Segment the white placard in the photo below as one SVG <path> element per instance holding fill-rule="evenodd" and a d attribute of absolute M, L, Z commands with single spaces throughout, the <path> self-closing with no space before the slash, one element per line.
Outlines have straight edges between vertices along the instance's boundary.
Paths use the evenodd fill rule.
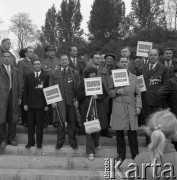
<path fill-rule="evenodd" d="M 144 76 L 142 75 L 138 76 L 137 77 L 138 83 L 140 90 L 140 92 L 142 92 L 146 91 L 146 87 L 144 79 Z"/>
<path fill-rule="evenodd" d="M 114 86 L 115 87 L 127 86 L 130 85 L 129 80 L 127 69 L 118 69 L 116 70 L 112 70 L 112 74 Z"/>
<path fill-rule="evenodd" d="M 54 85 L 43 89 L 44 94 L 47 104 L 47 105 L 58 102 L 63 100 L 61 94 L 60 90 L 58 85 Z"/>
<path fill-rule="evenodd" d="M 147 57 L 148 57 L 148 54 L 149 50 L 153 49 L 152 48 L 153 43 L 151 42 L 138 41 L 137 48 L 136 56 Z"/>
<path fill-rule="evenodd" d="M 95 77 L 93 78 L 84 78 L 85 91 L 86 95 L 87 96 L 96 95 L 103 94 L 102 83 L 101 77 Z"/>

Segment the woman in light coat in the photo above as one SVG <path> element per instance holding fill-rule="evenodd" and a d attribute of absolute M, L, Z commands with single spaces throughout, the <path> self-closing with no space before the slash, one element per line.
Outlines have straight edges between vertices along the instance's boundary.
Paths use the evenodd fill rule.
<path fill-rule="evenodd" d="M 137 80 L 136 76 L 129 72 L 128 73 L 130 85 L 122 87 L 118 87 L 114 88 L 113 81 L 113 80 L 110 82 L 109 87 L 109 94 L 113 99 L 113 105 L 111 121 L 111 129 L 116 130 L 117 150 L 118 155 L 117 160 L 124 160 L 126 155 L 126 146 L 124 136 L 124 130 L 128 130 L 128 137 L 132 158 L 133 160 L 138 153 L 137 128 L 138 130 L 138 114 L 140 114 L 142 106 L 141 95 L 138 84 L 137 85 Z M 117 63 L 118 70 L 119 69 L 127 69 L 128 71 L 128 59 L 125 57 L 121 57 Z"/>

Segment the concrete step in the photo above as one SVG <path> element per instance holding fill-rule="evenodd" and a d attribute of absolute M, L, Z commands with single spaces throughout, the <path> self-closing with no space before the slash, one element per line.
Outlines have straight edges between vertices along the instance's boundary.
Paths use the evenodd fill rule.
<path fill-rule="evenodd" d="M 56 180 L 104 180 L 105 169 L 104 162 L 104 158 L 97 158 L 93 161 L 89 161 L 88 159 L 79 157 L 58 157 L 42 156 L 38 157 L 30 156 L 9 156 L 5 155 L 0 157 L 0 180 Z M 129 164 L 134 161 L 130 159 L 125 159 L 125 161 L 121 164 L 120 169 L 124 174 L 127 170 Z M 122 178 L 115 172 L 116 179 L 121 180 Z"/>
<path fill-rule="evenodd" d="M 77 170 L 52 170 L 34 169 L 0 169 L 0 180 L 104 180 L 104 171 L 99 171 L 95 170 L 93 171 L 85 170 L 87 171 Z M 116 176 L 116 180 L 122 180 L 122 179 L 117 173 Z"/>
<path fill-rule="evenodd" d="M 116 138 L 114 135 L 113 138 L 100 137 L 100 145 L 103 146 L 114 146 L 118 145 L 116 143 Z M 55 145 L 57 141 L 57 135 L 55 134 L 44 134 L 43 139 L 43 144 L 50 144 Z M 27 135 L 27 134 L 22 133 L 18 133 L 16 137 L 19 144 L 23 144 L 27 143 L 28 140 Z M 86 139 L 85 135 L 80 135 L 82 136 L 76 136 L 78 145 L 85 145 L 86 143 Z M 141 146 L 145 147 L 146 145 L 145 137 L 141 136 L 138 136 L 138 143 L 141 148 Z M 128 139 L 127 135 L 126 137 L 125 135 L 125 139 L 127 146 L 129 146 Z M 66 134 L 65 143 L 65 144 L 69 144 L 67 135 Z"/>
<path fill-rule="evenodd" d="M 45 157 L 49 156 L 56 157 L 67 157 L 71 158 L 76 157 L 87 157 L 86 153 L 86 149 L 85 145 L 80 145 L 78 149 L 77 150 L 73 150 L 69 145 L 63 146 L 60 150 L 56 150 L 54 145 L 43 145 L 43 147 L 42 149 L 38 149 L 35 147 L 31 147 L 30 149 L 26 149 L 25 146 L 25 144 L 20 144 L 17 146 L 13 146 L 7 145 L 5 149 L 5 150 L 0 152 L 1 155 L 7 155 L 26 156 L 36 156 Z M 104 158 L 113 158 L 117 157 L 117 150 L 116 146 L 102 146 L 100 150 L 96 150 L 96 152 L 95 157 Z M 126 156 L 127 158 L 131 158 L 130 148 L 128 147 L 126 147 Z M 140 153 L 146 150 L 146 148 L 144 147 L 139 147 L 139 151 Z"/>
<path fill-rule="evenodd" d="M 56 128 L 55 128 L 51 125 L 48 126 L 48 127 L 44 129 L 44 134 L 56 134 Z M 27 134 L 27 127 L 24 127 L 20 125 L 17 125 L 17 133 L 23 133 Z M 145 132 L 145 127 L 139 127 L 139 128 L 137 132 L 138 136 L 144 136 Z M 116 135 L 115 131 L 109 128 L 110 133 L 114 136 Z M 125 135 L 127 135 L 127 131 L 125 131 Z M 67 128 L 66 131 L 67 133 Z M 83 132 L 82 135 L 84 134 Z"/>

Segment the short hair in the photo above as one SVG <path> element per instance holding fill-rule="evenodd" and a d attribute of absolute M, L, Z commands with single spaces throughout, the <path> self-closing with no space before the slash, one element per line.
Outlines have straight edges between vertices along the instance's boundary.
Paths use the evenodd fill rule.
<path fill-rule="evenodd" d="M 48 45 L 45 47 L 45 52 L 53 50 L 54 51 L 56 51 L 55 46 L 52 44 Z"/>
<path fill-rule="evenodd" d="M 163 52 L 164 54 L 167 50 L 172 51 L 172 54 L 174 52 L 172 48 L 168 47 L 164 48 Z"/>
<path fill-rule="evenodd" d="M 21 50 L 20 48 L 19 54 L 20 58 L 25 58 L 26 57 L 25 52 L 26 54 L 26 48 L 22 48 Z"/>
<path fill-rule="evenodd" d="M 7 41 L 11 39 L 8 38 L 4 38 L 1 42 L 1 44 L 5 43 Z"/>
<path fill-rule="evenodd" d="M 159 49 L 152 49 L 148 51 L 148 56 L 149 54 L 152 50 L 156 50 L 159 56 Z"/>
<path fill-rule="evenodd" d="M 34 62 L 39 61 L 41 64 L 41 61 L 38 57 L 37 59 L 33 59 L 32 64 L 34 64 Z"/>
<path fill-rule="evenodd" d="M 99 55 L 101 56 L 101 53 L 97 51 L 93 52 L 91 55 L 91 59 L 93 59 L 94 55 L 98 54 Z"/>
<path fill-rule="evenodd" d="M 59 57 L 59 59 L 64 56 L 68 56 L 67 57 L 69 56 L 66 54 L 61 54 Z"/>
<path fill-rule="evenodd" d="M 5 53 L 9 53 L 12 57 L 12 53 L 9 51 L 3 51 L 2 53 L 2 57 Z"/>
<path fill-rule="evenodd" d="M 31 46 L 29 46 L 25 48 L 25 53 L 27 53 L 28 49 L 35 49 Z"/>
<path fill-rule="evenodd" d="M 83 74 L 84 78 L 89 78 L 89 75 L 92 73 L 96 73 L 97 75 L 97 69 L 93 66 L 89 66 L 85 68 Z"/>
<path fill-rule="evenodd" d="M 130 52 L 131 52 L 131 48 L 129 46 L 125 46 L 121 48 L 121 52 L 122 50 L 127 48 L 129 51 Z"/>
<path fill-rule="evenodd" d="M 126 58 L 128 62 L 128 58 L 126 57 L 121 57 L 117 59 L 119 60 L 116 62 L 119 62 L 121 58 Z"/>
<path fill-rule="evenodd" d="M 72 47 L 71 45 L 68 51 L 69 53 L 73 47 L 74 47 L 78 48 L 74 45 Z"/>

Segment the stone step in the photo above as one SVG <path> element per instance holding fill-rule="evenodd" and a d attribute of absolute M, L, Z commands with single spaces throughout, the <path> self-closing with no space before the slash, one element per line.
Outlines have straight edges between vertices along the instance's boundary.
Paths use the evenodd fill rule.
<path fill-rule="evenodd" d="M 44 156 L 17 156 L 11 155 L 13 156 L 6 155 L 2 155 L 0 158 L 0 169 L 30 169 L 57 170 L 88 170 L 93 171 L 95 170 L 100 171 L 104 171 L 104 157 L 100 158 L 98 157 L 91 161 L 84 157 L 64 157 Z M 128 158 L 121 164 L 120 169 L 126 171 L 124 170 L 128 169 L 128 164 L 132 162 L 133 162 L 133 160 Z"/>
<path fill-rule="evenodd" d="M 85 170 L 87 171 L 77 170 L 52 170 L 34 169 L 0 169 L 0 180 L 104 180 L 104 171 L 99 171 L 95 170 L 93 171 Z M 117 173 L 116 176 L 116 180 L 122 180 L 122 179 Z"/>
<path fill-rule="evenodd" d="M 87 158 L 86 152 L 86 148 L 84 145 L 80 145 L 77 150 L 74 150 L 68 145 L 63 146 L 60 150 L 56 150 L 54 145 L 43 145 L 43 147 L 42 149 L 38 149 L 35 147 L 31 147 L 30 149 L 26 149 L 25 146 L 25 144 L 20 144 L 17 146 L 13 146 L 7 145 L 5 149 L 5 150 L 0 152 L 1 155 L 7 155 L 26 156 L 31 156 L 29 157 L 36 156 L 45 157 L 49 156 L 56 157 L 67 157 L 71 158 L 76 157 L 83 157 Z M 102 146 L 100 150 L 96 150 L 95 158 L 113 158 L 117 157 L 117 150 L 116 146 Z M 128 147 L 126 147 L 126 156 L 127 158 L 131 158 L 130 148 Z M 146 150 L 146 148 L 144 147 L 139 147 L 139 151 L 140 153 Z"/>
<path fill-rule="evenodd" d="M 57 132 L 56 128 L 55 128 L 51 125 L 48 126 L 48 127 L 44 129 L 44 134 L 56 134 L 56 130 Z M 24 127 L 20 125 L 17 125 L 17 133 L 23 133 L 27 134 L 27 127 Z M 138 131 L 137 132 L 138 136 L 144 136 L 145 132 L 145 127 L 139 127 Z M 115 131 L 109 128 L 110 133 L 114 136 L 116 135 Z M 125 135 L 127 135 L 127 131 L 125 131 Z M 82 135 L 85 133 L 81 132 Z M 67 133 L 67 128 L 66 131 Z"/>
<path fill-rule="evenodd" d="M 116 143 L 116 138 L 114 135 L 112 138 L 102 137 L 101 136 L 99 141 L 101 146 L 114 146 L 118 145 Z M 55 145 L 57 141 L 57 135 L 51 134 L 44 134 L 43 139 L 43 144 L 50 144 Z M 27 143 L 28 139 L 27 134 L 23 134 L 19 133 L 16 136 L 17 141 L 19 144 L 23 144 Z M 78 145 L 85 145 L 86 143 L 86 139 L 85 135 L 81 135 L 76 137 Z M 138 142 L 139 146 L 146 146 L 146 144 L 145 137 L 141 136 L 138 136 Z M 128 141 L 128 137 L 126 136 L 125 135 L 125 139 L 127 146 L 129 145 Z M 69 144 L 67 135 L 66 134 L 65 143 L 65 144 Z"/>

